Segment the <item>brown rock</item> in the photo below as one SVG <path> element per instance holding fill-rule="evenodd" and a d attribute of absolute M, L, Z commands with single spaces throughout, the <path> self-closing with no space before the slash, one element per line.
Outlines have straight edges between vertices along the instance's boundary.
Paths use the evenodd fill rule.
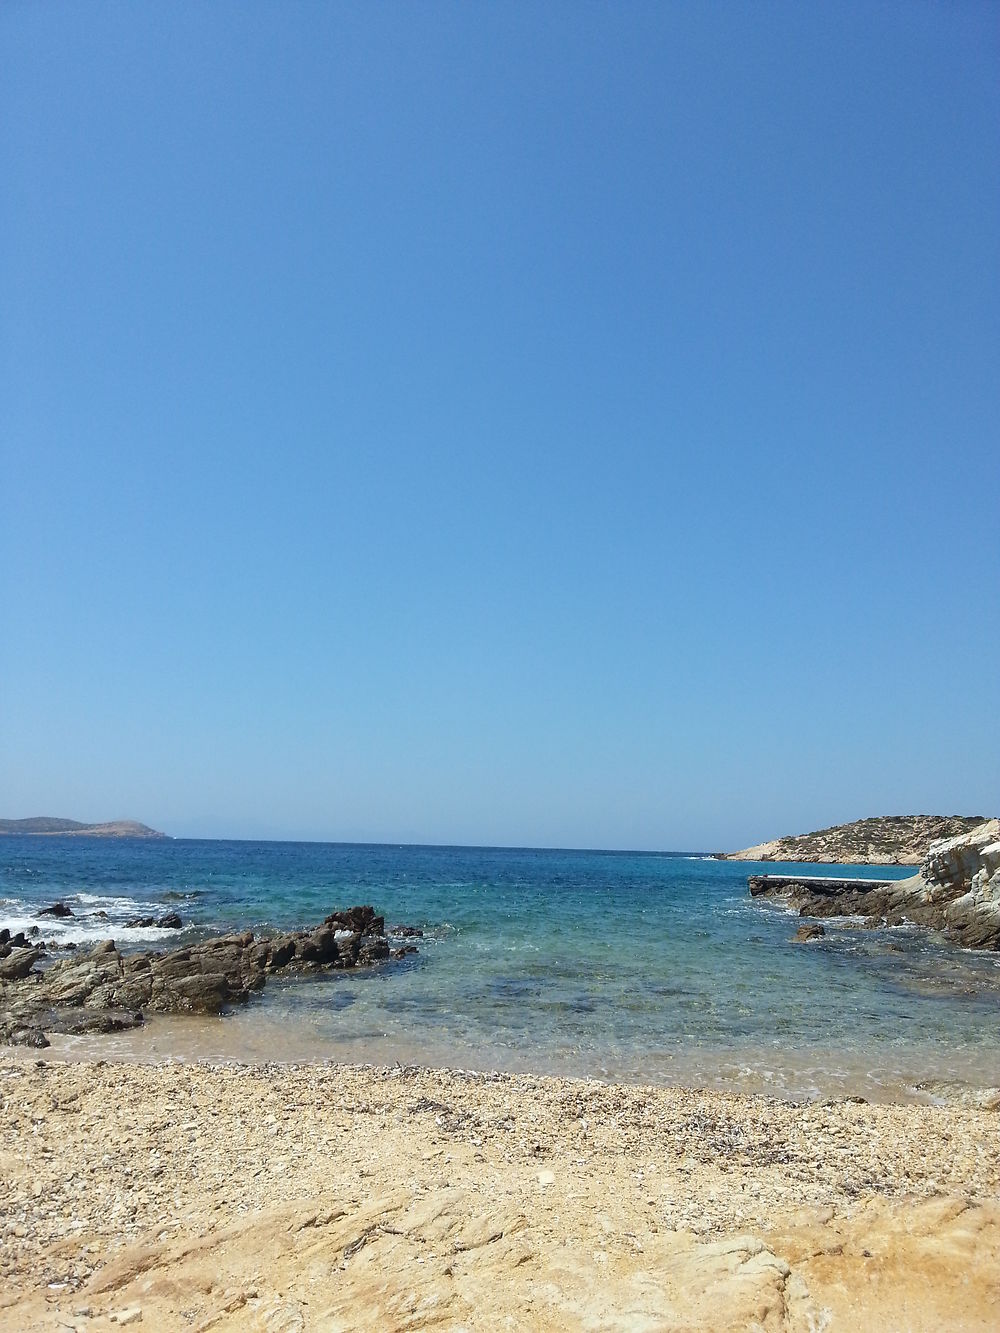
<path fill-rule="evenodd" d="M 112 939 L 58 961 L 41 974 L 31 969 L 45 951 L 39 948 L 18 948 L 16 939 L 1 945 L 8 955 L 0 959 L 0 978 L 9 983 L 0 996 L 0 1041 L 11 1040 L 14 1030 L 46 1028 L 60 1032 L 113 1031 L 142 1022 L 142 1011 L 217 1014 L 228 1005 L 245 1002 L 253 991 L 263 988 L 268 974 L 282 969 L 367 966 L 390 957 L 382 919 L 370 905 L 332 914 L 320 926 L 268 940 L 257 940 L 250 931 L 227 935 L 170 951 L 121 955 Z"/>
<path fill-rule="evenodd" d="M 826 935 L 825 927 L 817 923 L 800 926 L 793 938 L 793 942 L 808 942 Z"/>
<path fill-rule="evenodd" d="M 12 981 L 21 980 L 28 976 L 37 961 L 44 956 L 44 950 L 40 948 L 19 948 L 12 949 L 8 956 L 0 961 L 0 979 Z"/>

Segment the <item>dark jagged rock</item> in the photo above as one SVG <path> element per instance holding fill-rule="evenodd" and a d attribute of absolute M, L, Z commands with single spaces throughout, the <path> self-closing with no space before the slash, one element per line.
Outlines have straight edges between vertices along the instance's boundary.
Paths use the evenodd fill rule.
<path fill-rule="evenodd" d="M 43 1049 L 49 1046 L 50 1042 L 41 1029 L 33 1026 L 20 1026 L 11 1028 L 5 1038 L 7 1045 L 20 1046 Z M 0 1038 L 4 1037 L 3 1029 L 0 1029 Z"/>
<path fill-rule="evenodd" d="M 390 954 L 388 943 L 384 938 L 367 938 L 362 941 L 357 954 L 356 964 L 362 966 L 369 965 L 389 958 Z"/>
<path fill-rule="evenodd" d="M 124 929 L 141 928 L 182 929 L 182 920 L 178 913 L 172 912 L 159 917 L 154 916 L 136 917 L 126 920 L 123 925 Z"/>
<path fill-rule="evenodd" d="M 382 919 L 370 905 L 331 914 L 317 927 L 259 939 L 250 931 L 223 936 L 165 952 L 121 953 L 110 939 L 37 970 L 43 951 L 16 937 L 3 945 L 8 955 L 0 960 L 0 1041 L 13 1041 L 15 1033 L 26 1031 L 71 1033 L 116 1031 L 138 1025 L 146 1012 L 217 1014 L 230 1005 L 246 1002 L 276 972 L 311 971 L 369 966 L 391 957 Z M 394 956 L 416 950 L 411 945 Z"/>
<path fill-rule="evenodd" d="M 269 971 L 276 971 L 282 969 L 295 957 L 296 949 L 296 942 L 286 937 L 278 941 L 268 949 L 263 963 Z"/>
<path fill-rule="evenodd" d="M 50 917 L 61 918 L 70 917 L 74 915 L 72 909 L 64 903 L 60 901 L 38 911 L 35 916 L 41 917 L 52 916 Z"/>
<path fill-rule="evenodd" d="M 815 917 L 862 916 L 883 916 L 890 910 L 892 881 L 843 879 L 827 877 L 761 875 L 749 877 L 748 884 L 751 896 L 781 900 L 804 915 Z"/>
<path fill-rule="evenodd" d="M 1000 949 L 1000 821 L 994 820 L 981 824 L 974 832 L 935 843 L 929 850 L 917 875 L 898 881 L 842 879 L 804 876 L 751 876 L 748 881 L 751 896 L 777 900 L 812 918 L 861 917 L 868 928 L 891 927 L 906 923 L 942 930 L 955 942 L 967 948 Z"/>
<path fill-rule="evenodd" d="M 388 934 L 393 937 L 412 938 L 418 937 L 422 938 L 424 933 L 422 929 L 411 925 L 396 924 L 389 928 Z"/>

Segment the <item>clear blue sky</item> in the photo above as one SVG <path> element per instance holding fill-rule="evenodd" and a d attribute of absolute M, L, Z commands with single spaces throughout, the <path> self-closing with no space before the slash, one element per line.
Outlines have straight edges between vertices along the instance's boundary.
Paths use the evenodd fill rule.
<path fill-rule="evenodd" d="M 0 814 L 140 818 L 176 834 L 686 848 L 727 846 L 879 812 L 997 813 L 1000 797 L 1000 9 L 993 3 L 542 4 L 7 3 L 0 8 L 0 432 Z"/>

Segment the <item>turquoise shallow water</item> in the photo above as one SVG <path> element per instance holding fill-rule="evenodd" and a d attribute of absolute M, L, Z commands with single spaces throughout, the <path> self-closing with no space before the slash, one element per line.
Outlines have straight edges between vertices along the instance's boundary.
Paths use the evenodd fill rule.
<path fill-rule="evenodd" d="M 45 938 L 115 937 L 123 947 L 166 947 L 219 929 L 285 927 L 313 923 L 337 907 L 370 901 L 393 922 L 423 928 L 417 957 L 376 971 L 272 985 L 248 1009 L 187 1034 L 161 1020 L 140 1039 L 157 1055 L 185 1048 L 189 1053 L 415 1062 L 760 1089 L 798 1096 L 859 1091 L 866 1095 L 935 1097 L 944 1086 L 1000 1084 L 997 1044 L 1000 974 L 997 956 L 958 951 L 926 932 L 829 927 L 825 940 L 806 946 L 790 944 L 797 922 L 783 912 L 750 900 L 745 882 L 755 866 L 668 854 L 232 842 L 5 838 L 0 841 L 0 925 L 29 925 L 37 908 L 59 898 L 72 906 L 75 918 L 44 925 Z M 125 918 L 172 909 L 182 913 L 185 931 L 124 930 Z M 834 873 L 902 877 L 910 871 L 851 867 Z"/>

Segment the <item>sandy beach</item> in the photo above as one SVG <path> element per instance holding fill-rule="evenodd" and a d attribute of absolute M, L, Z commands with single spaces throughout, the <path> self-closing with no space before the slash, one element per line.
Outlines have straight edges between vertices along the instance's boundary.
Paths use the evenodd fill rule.
<path fill-rule="evenodd" d="M 106 1330 L 132 1324 L 165 1329 L 496 1329 L 992 1329 L 1000 1296 L 1000 1138 L 996 1111 L 987 1106 L 893 1106 L 844 1101 L 795 1105 L 758 1097 L 525 1076 L 358 1066 L 37 1061 L 25 1052 L 0 1058 L 3 1134 L 0 1167 L 0 1328 Z"/>

